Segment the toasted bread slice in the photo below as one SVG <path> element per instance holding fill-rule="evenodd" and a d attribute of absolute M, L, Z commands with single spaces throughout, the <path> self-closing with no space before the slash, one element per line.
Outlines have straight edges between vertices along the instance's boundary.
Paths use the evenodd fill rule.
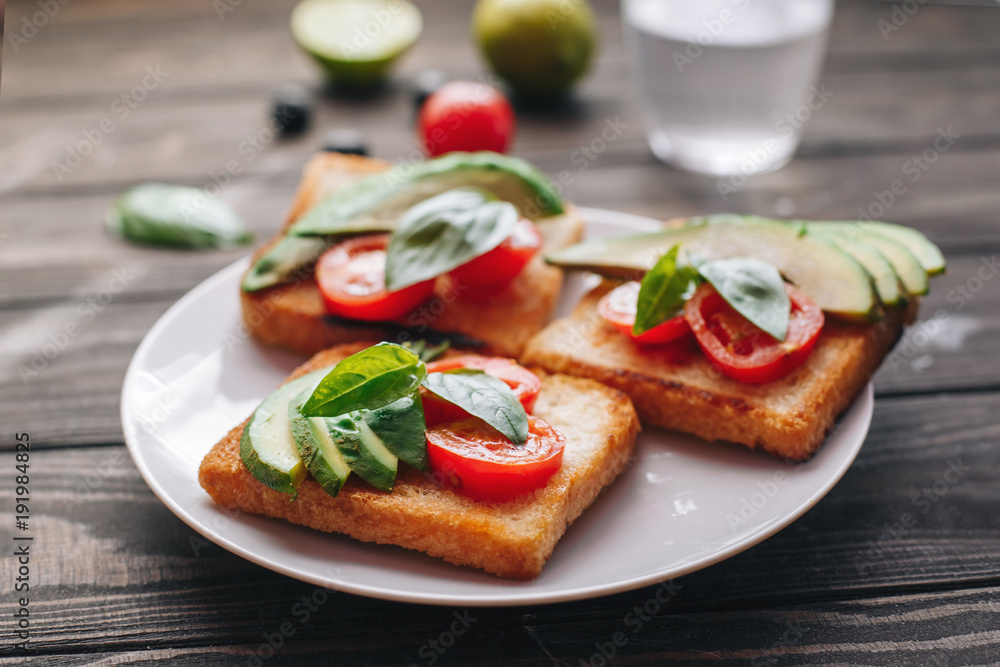
<path fill-rule="evenodd" d="M 227 507 L 283 519 L 324 531 L 343 533 L 363 541 L 397 545 L 425 552 L 455 564 L 475 567 L 506 578 L 531 579 L 538 575 L 565 530 L 613 479 L 626 468 L 640 424 L 630 400 L 621 392 L 587 379 L 542 374 L 542 386 L 534 412 L 566 436 L 563 465 L 545 487 L 505 503 L 476 502 L 436 485 L 431 474 L 418 471 L 402 464 L 392 493 L 381 492 L 352 476 L 336 498 L 329 496 L 309 477 L 299 486 L 296 500 L 263 485 L 248 472 L 239 456 L 240 438 L 247 421 L 236 427 L 211 449 L 200 465 L 199 482 L 215 501 Z M 289 380 L 311 371 L 331 365 L 373 343 L 341 345 L 318 354 L 290 375 Z"/>
<path fill-rule="evenodd" d="M 546 252 L 572 244 L 582 239 L 583 223 L 572 206 L 567 206 L 564 214 L 535 221 L 543 237 L 543 249 L 512 282 L 500 289 L 485 289 L 456 284 L 446 276 L 437 279 L 434 298 L 414 313 L 390 325 L 327 318 L 317 285 L 312 277 L 296 282 L 250 293 L 241 292 L 243 321 L 253 336 L 264 342 L 278 345 L 309 355 L 340 343 L 374 339 L 401 342 L 427 336 L 429 331 L 459 336 L 467 344 L 479 344 L 480 351 L 515 357 L 520 354 L 528 340 L 550 320 L 562 285 L 562 271 L 544 263 L 542 257 Z M 325 153 L 316 156 L 308 164 L 283 230 L 326 197 L 360 178 L 387 169 L 390 163 L 356 156 Z M 254 253 L 254 262 L 280 239 L 280 235 Z"/>
<path fill-rule="evenodd" d="M 691 339 L 667 346 L 639 346 L 630 341 L 598 314 L 597 303 L 616 283 L 606 281 L 583 298 L 570 317 L 553 322 L 529 342 L 521 362 L 555 372 L 594 379 L 629 394 L 643 422 L 690 433 L 709 441 L 724 440 L 762 448 L 777 456 L 791 460 L 806 460 L 817 450 L 836 418 L 858 395 L 901 334 L 904 322 L 915 314 L 915 301 L 909 311 L 890 310 L 882 321 L 873 325 L 850 325 L 829 318 L 808 361 L 783 379 L 760 385 L 750 385 L 722 376 Z"/>

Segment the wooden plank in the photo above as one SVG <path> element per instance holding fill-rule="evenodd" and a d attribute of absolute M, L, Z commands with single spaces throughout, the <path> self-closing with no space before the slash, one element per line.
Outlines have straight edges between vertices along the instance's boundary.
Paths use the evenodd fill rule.
<path fill-rule="evenodd" d="M 57 187 L 162 178 L 207 181 L 209 169 L 220 169 L 230 159 L 242 160 L 237 151 L 241 141 L 265 127 L 267 91 L 279 80 L 308 79 L 308 65 L 272 19 L 260 22 L 247 6 L 240 9 L 255 21 L 232 32 L 240 38 L 231 56 L 209 58 L 184 40 L 226 45 L 214 33 L 202 34 L 198 30 L 219 30 L 224 24 L 197 16 L 197 20 L 165 22 L 180 32 L 180 41 L 165 33 L 162 17 L 152 11 L 162 52 L 127 48 L 114 39 L 102 39 L 103 48 L 136 55 L 120 59 L 122 69 L 132 69 L 115 90 L 88 103 L 33 105 L 19 112 L 16 91 L 30 82 L 31 91 L 40 90 L 37 81 L 47 81 L 45 89 L 64 96 L 72 84 L 28 67 L 34 59 L 50 58 L 38 66 L 64 72 L 72 81 L 89 88 L 110 78 L 107 67 L 93 67 L 92 79 L 62 66 L 70 56 L 57 51 L 63 43 L 75 46 L 94 26 L 52 45 L 40 42 L 57 31 L 58 17 L 8 65 L 6 104 L 0 110 L 5 117 L 3 137 L 12 157 L 28 156 L 28 166 L 19 159 L 3 160 L 15 172 L 4 180 L 25 181 L 48 192 Z M 948 77 L 927 78 L 924 72 L 884 73 L 867 69 L 857 74 L 828 76 L 832 97 L 828 107 L 817 113 L 806 138 L 806 151 L 851 150 L 844 142 L 878 145 L 895 142 L 906 150 L 947 122 L 968 137 L 994 134 L 992 122 L 1000 103 L 996 87 L 997 70 L 964 68 Z M 585 123 L 546 122 L 522 137 L 522 144 L 570 146 L 593 139 L 603 127 L 604 118 L 621 114 L 634 131 L 619 142 L 645 154 L 617 29 L 608 29 L 610 42 L 605 46 L 594 77 L 583 90 Z M 380 129 L 392 121 L 397 126 L 382 146 L 386 155 L 402 155 L 412 148 L 406 97 L 398 89 L 378 105 L 350 103 L 320 108 L 321 124 L 351 124 Z M 125 120 L 109 110 L 114 99 L 143 80 L 146 66 L 179 57 L 189 58 L 183 66 L 162 65 L 169 75 Z M 82 167 L 60 179 L 51 171 L 52 162 L 66 160 L 66 146 L 82 140 L 84 131 L 94 132 L 104 117 L 116 126 Z M 470 45 L 459 46 L 470 51 L 458 59 L 448 36 L 461 27 L 453 24 L 455 13 L 448 13 L 446 20 L 428 23 L 440 36 L 426 40 L 434 50 L 427 62 L 417 61 L 403 71 L 474 60 Z M 260 76 L 261 64 L 242 62 L 251 53 L 294 73 L 249 91 L 246 84 L 224 78 L 231 72 Z M 183 91 L 190 80 L 211 75 L 207 89 L 224 91 L 222 98 L 196 104 Z M 262 48 L 263 34 L 282 33 L 285 49 Z M 254 172 L 275 163 L 262 160 L 250 167 Z M 16 73 L 21 65 L 28 68 L 23 84 Z M 900 95 L 912 101 L 909 105 L 896 105 Z M 87 49 L 98 61 L 104 53 Z M 897 89 L 897 94 L 885 96 L 885 89 Z M 290 160 L 278 163 L 297 165 L 302 161 Z"/>
<path fill-rule="evenodd" d="M 995 599 L 983 606 L 987 593 L 940 593 L 933 597 L 904 595 L 916 588 L 960 588 L 998 586 L 994 557 L 1000 545 L 1000 502 L 993 490 L 1000 462 L 994 443 L 1000 432 L 994 416 L 1000 407 L 1000 392 L 956 397 L 922 397 L 879 401 L 868 442 L 847 475 L 812 511 L 773 538 L 728 561 L 679 580 L 661 630 L 695 615 L 701 628 L 716 622 L 716 648 L 772 646 L 768 628 L 747 635 L 734 620 L 759 623 L 775 612 L 779 624 L 798 616 L 816 636 L 815 645 L 865 644 L 887 633 L 925 639 L 922 634 L 966 626 L 966 632 L 954 633 L 956 647 L 964 646 L 971 616 L 996 613 Z M 121 446 L 32 452 L 33 528 L 38 549 L 31 562 L 40 578 L 33 592 L 32 616 L 40 629 L 33 646 L 41 652 L 67 653 L 98 645 L 108 651 L 259 643 L 263 632 L 297 619 L 294 604 L 316 589 L 255 566 L 215 546 L 207 546 L 150 493 Z M 453 609 L 393 604 L 342 594 L 330 594 L 329 603 L 307 623 L 296 625 L 296 642 L 335 641 L 349 651 L 370 649 L 388 626 L 403 639 L 384 650 L 416 652 L 427 637 L 436 637 L 453 619 Z M 482 619 L 469 650 L 486 656 L 481 647 L 527 625 L 548 645 L 553 640 L 587 647 L 609 627 L 621 625 L 626 614 L 657 591 L 653 587 L 605 598 L 544 608 L 471 610 Z M 651 633 L 640 643 L 641 651 L 677 651 L 702 646 L 693 634 Z M 0 562 L 0 572 L 7 577 L 15 564 L 9 559 Z M 9 522 L 0 525 L 0 536 L 9 539 Z"/>
<path fill-rule="evenodd" d="M 117 652 L 43 654 L 48 665 L 104 665 L 179 661 L 194 665 L 219 663 L 256 664 L 255 658 L 269 665 L 331 664 L 396 665 L 400 664 L 485 665 L 553 664 L 557 665 L 644 664 L 780 665 L 827 664 L 901 665 L 992 664 L 1000 647 L 995 587 L 942 593 L 884 596 L 865 600 L 789 605 L 765 609 L 680 612 L 673 601 L 660 605 L 651 589 L 632 608 L 616 605 L 598 617 L 574 615 L 575 606 L 555 608 L 553 614 L 524 613 L 500 620 L 492 612 L 458 610 L 434 617 L 418 627 L 394 625 L 390 632 L 380 623 L 345 631 L 337 626 L 336 610 L 321 608 L 316 621 L 285 627 L 294 632 L 273 652 L 263 638 L 266 634 L 277 644 L 280 625 L 261 624 L 257 635 L 244 644 L 148 648 L 139 646 Z M 414 607 L 384 604 L 389 617 L 415 612 Z M 455 625 L 462 633 L 448 636 L 456 615 L 470 626 Z M 12 658 L 3 664 L 31 664 L 26 658 Z"/>
<path fill-rule="evenodd" d="M 180 181 L 200 186 L 211 185 L 213 174 L 224 172 L 231 160 L 244 176 L 298 171 L 309 154 L 320 146 L 324 131 L 337 127 L 357 127 L 370 135 L 375 153 L 392 160 L 408 156 L 417 149 L 408 94 L 398 88 L 373 101 L 325 100 L 317 104 L 314 131 L 292 142 L 275 141 L 268 122 L 268 92 L 253 91 L 218 99 L 186 99 L 166 96 L 173 82 L 168 78 L 132 111 L 118 105 L 113 113 L 108 99 L 97 105 L 53 105 L 42 109 L 6 110 L 0 132 L 5 158 L 0 176 L 0 191 L 27 193 L 77 192 L 99 188 L 107 193 L 144 180 Z M 828 100 L 816 112 L 810 111 L 800 157 L 887 154 L 910 157 L 931 148 L 940 130 L 957 136 L 952 145 L 944 144 L 951 153 L 997 150 L 1000 140 L 993 119 L 1000 113 L 999 70 L 970 70 L 928 80 L 924 73 L 858 73 L 826 76 L 822 85 Z M 594 167 L 625 162 L 654 165 L 647 148 L 633 89 L 623 69 L 585 90 L 578 107 L 567 112 L 545 114 L 523 107 L 515 150 L 529 159 L 554 163 L 573 172 L 586 165 Z M 715 178 L 696 179 L 721 203 Z M 799 162 L 777 173 L 786 179 L 800 166 Z M 595 142 L 596 152 L 574 151 Z M 902 97 L 911 101 L 906 106 L 896 103 Z M 606 148 L 602 136 L 614 138 Z"/>
<path fill-rule="evenodd" d="M 220 19 L 212 5 L 192 0 L 171 3 L 168 10 L 153 2 L 129 3 L 113 0 L 66 6 L 33 38 L 8 55 L 7 78 L 10 88 L 10 103 L 39 102 L 52 96 L 95 97 L 113 96 L 134 84 L 135 64 L 141 69 L 152 60 L 172 61 L 185 89 L 206 93 L 221 88 L 271 86 L 291 78 L 315 78 L 315 72 L 293 44 L 286 26 L 293 2 L 244 2 Z M 840 2 L 831 38 L 831 67 L 839 69 L 900 69 L 980 66 L 996 60 L 997 51 L 994 39 L 1000 19 L 986 8 L 924 6 L 884 39 L 879 20 L 892 20 L 892 5 L 866 2 Z M 424 38 L 407 58 L 406 67 L 444 66 L 453 70 L 456 63 L 479 63 L 470 40 L 455 38 L 467 36 L 472 1 L 437 0 L 420 3 L 426 18 Z M 618 2 L 602 0 L 595 2 L 600 25 L 602 56 L 620 53 L 621 34 L 618 23 Z M 16 30 L 35 5 L 28 0 L 8 3 L 9 24 Z M 78 70 L 65 67 L 66 62 L 79 62 L 80 54 L 102 65 L 99 76 L 80 78 Z M 38 88 L 39 75 L 46 75 L 52 86 Z"/>
<path fill-rule="evenodd" d="M 6 224 L 0 224 L 0 234 L 7 234 L 0 247 L 0 307 L 24 307 L 56 301 L 75 301 L 105 290 L 117 274 L 126 276 L 123 293 L 134 301 L 140 295 L 177 297 L 223 267 L 248 254 L 253 246 L 223 250 L 201 251 L 173 250 L 132 244 L 106 233 L 103 223 L 105 212 L 116 196 L 97 195 L 84 197 L 58 198 L 43 203 L 22 201 L 9 203 L 5 208 Z M 225 199 L 237 210 L 255 232 L 258 245 L 272 236 L 283 218 L 295 185 L 290 183 L 283 187 L 272 187 L 265 196 L 248 182 L 227 188 Z"/>
<path fill-rule="evenodd" d="M 106 305 L 82 299 L 78 302 L 64 304 L 41 310 L 6 312 L 0 325 L 4 333 L 0 341 L 0 386 L 4 399 L 0 404 L 0 419 L 7 429 L 37 433 L 37 446 L 122 442 L 119 412 L 119 396 L 127 364 L 139 342 L 158 317 L 171 305 L 172 300 L 130 303 L 120 298 Z"/>
<path fill-rule="evenodd" d="M 920 228 L 948 252 L 978 252 L 1000 247 L 1000 230 L 995 223 L 995 213 L 1000 207 L 1000 194 L 986 182 L 1000 166 L 1000 150 L 940 154 L 926 171 L 917 171 L 912 157 L 888 156 L 800 159 L 782 171 L 755 177 L 734 193 L 726 189 L 726 202 L 720 198 L 720 186 L 730 187 L 732 183 L 669 170 L 625 148 L 614 147 L 581 170 L 564 149 L 528 152 L 553 178 L 565 182 L 564 195 L 579 204 L 620 210 L 660 218 L 728 211 L 812 218 L 857 219 L 863 212 Z M 79 294 L 116 268 L 125 267 L 144 276 L 132 287 L 141 291 L 184 290 L 246 251 L 223 253 L 189 253 L 135 248 L 107 236 L 103 229 L 104 211 L 118 193 L 58 197 L 40 196 L 8 198 L 0 226 L 0 307 Z M 266 159 L 282 164 L 268 175 L 239 175 L 221 193 L 246 218 L 261 240 L 268 238 L 284 216 L 307 151 L 300 147 L 275 146 Z M 201 185 L 211 183 L 205 169 L 201 178 L 186 176 L 185 181 Z M 903 189 L 892 193 L 893 182 Z"/>
<path fill-rule="evenodd" d="M 157 278 L 179 264 L 172 259 L 149 273 L 143 273 L 144 254 L 138 252 L 127 262 L 112 264 L 110 269 L 91 273 L 76 295 L 45 307 L 6 310 L 0 322 L 0 390 L 6 398 L 0 405 L 0 422 L 31 431 L 39 446 L 121 442 L 118 408 L 120 392 L 126 366 L 142 337 L 179 294 L 159 294 L 142 291 L 156 288 Z M 923 305 L 921 323 L 911 329 L 909 342 L 896 349 L 876 378 L 876 391 L 883 395 L 997 388 L 1000 375 L 1000 359 L 993 348 L 1000 329 L 1000 278 L 991 282 L 977 281 L 980 271 L 991 266 L 995 255 L 976 255 L 953 256 L 949 275 L 937 279 L 932 292 Z M 169 284 L 176 288 L 215 268 L 209 263 L 186 266 Z M 123 293 L 110 293 L 116 283 L 115 272 L 136 276 Z M 212 255 L 223 264 L 229 258 L 223 255 Z M 75 324 L 75 334 L 66 335 Z M 960 287 L 970 298 L 961 297 Z"/>
<path fill-rule="evenodd" d="M 987 176 L 1000 168 L 1000 151 L 943 154 L 915 183 L 904 171 L 905 160 L 897 156 L 801 160 L 780 172 L 757 177 L 721 201 L 716 181 L 674 171 L 609 151 L 581 173 L 564 151 L 535 154 L 553 179 L 566 172 L 565 196 L 579 204 L 614 209 L 660 218 L 728 211 L 813 218 L 857 219 L 860 209 L 921 229 L 950 254 L 1000 250 L 1000 228 L 995 223 L 995 211 L 1000 210 L 1000 191 L 986 187 Z M 108 236 L 103 227 L 104 213 L 117 194 L 92 194 L 75 196 L 11 198 L 4 205 L 0 231 L 0 308 L 82 296 L 96 290 L 118 268 L 136 277 L 125 290 L 129 293 L 179 294 L 248 251 L 239 249 L 227 252 L 183 252 L 136 247 Z M 262 242 L 271 236 L 283 218 L 297 182 L 300 159 L 295 148 L 274 147 L 273 159 L 296 163 L 267 176 L 238 176 L 221 193 L 245 219 Z M 903 195 L 892 194 L 890 188 L 896 179 L 905 183 Z M 878 197 L 895 199 L 886 211 Z"/>

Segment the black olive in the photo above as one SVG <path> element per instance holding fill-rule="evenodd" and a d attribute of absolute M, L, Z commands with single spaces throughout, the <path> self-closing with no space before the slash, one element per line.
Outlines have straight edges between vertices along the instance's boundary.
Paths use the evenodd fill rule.
<path fill-rule="evenodd" d="M 322 147 L 322 151 L 364 156 L 368 156 L 369 152 L 367 138 L 364 133 L 359 130 L 350 128 L 344 128 L 333 130 L 325 135 Z"/>
<path fill-rule="evenodd" d="M 313 100 L 311 91 L 307 87 L 297 84 L 289 84 L 281 87 L 275 94 L 271 112 L 277 131 L 284 136 L 290 136 L 299 134 L 307 130 L 311 117 Z"/>

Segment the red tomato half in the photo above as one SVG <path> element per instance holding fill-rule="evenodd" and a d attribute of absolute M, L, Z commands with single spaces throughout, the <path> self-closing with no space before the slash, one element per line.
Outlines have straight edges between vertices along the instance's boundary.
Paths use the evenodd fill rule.
<path fill-rule="evenodd" d="M 800 292 L 786 285 L 786 290 L 791 302 L 791 310 L 786 340 L 780 342 L 751 323 L 728 304 L 711 285 L 706 283 L 699 287 L 691 299 L 687 302 L 685 315 L 704 354 L 712 360 L 723 374 L 745 383 L 758 384 L 769 382 L 785 376 L 806 361 L 818 338 L 825 320 L 823 313 L 812 300 Z"/>
<path fill-rule="evenodd" d="M 514 136 L 515 120 L 514 112 L 506 97 L 496 89 L 481 83 L 465 81 L 455 81 L 446 84 L 429 96 L 422 106 L 418 120 L 418 132 L 425 148 L 431 157 L 454 151 L 484 151 L 506 152 Z"/>
<path fill-rule="evenodd" d="M 562 435 L 541 419 L 528 416 L 529 434 L 526 445 L 518 447 L 499 432 L 481 420 L 473 418 L 448 423 L 427 430 L 429 468 L 442 476 L 443 484 L 477 500 L 503 502 L 544 486 L 562 464 L 565 439 Z"/>
<path fill-rule="evenodd" d="M 524 407 L 528 414 L 532 413 L 542 383 L 536 375 L 511 359 L 503 357 L 489 357 L 478 355 L 465 355 L 428 363 L 427 372 L 444 372 L 463 368 L 481 370 L 502 380 L 508 385 Z M 428 426 L 469 418 L 469 414 L 459 407 L 440 398 L 426 390 L 422 390 L 423 406 Z"/>
<path fill-rule="evenodd" d="M 504 284 L 508 283 L 521 272 L 528 263 L 539 251 L 542 245 L 542 238 L 537 228 L 530 220 L 523 218 L 518 221 L 511 236 L 494 249 L 453 270 L 451 274 L 457 284 L 477 287 Z"/>
<path fill-rule="evenodd" d="M 632 281 L 620 286 L 607 293 L 601 300 L 598 307 L 600 315 L 619 330 L 624 335 L 637 343 L 653 345 L 670 343 L 683 337 L 691 332 L 690 326 L 682 313 L 637 336 L 632 333 L 637 311 L 637 302 L 640 286 L 640 282 Z"/>
<path fill-rule="evenodd" d="M 392 292 L 387 291 L 385 287 L 386 248 L 389 240 L 388 233 L 358 237 L 338 243 L 325 252 L 317 262 L 315 275 L 327 312 L 346 318 L 370 321 L 392 320 L 406 314 L 433 295 L 434 279 Z"/>

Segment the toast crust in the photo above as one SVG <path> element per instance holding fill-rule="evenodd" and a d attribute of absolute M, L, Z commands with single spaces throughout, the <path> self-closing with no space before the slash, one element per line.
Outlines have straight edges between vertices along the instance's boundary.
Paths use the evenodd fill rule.
<path fill-rule="evenodd" d="M 239 439 L 248 420 L 231 430 L 202 460 L 198 480 L 214 501 L 226 507 L 277 518 L 329 532 L 342 533 L 363 541 L 398 545 L 437 556 L 453 564 L 475 567 L 509 579 L 530 579 L 537 576 L 566 529 L 613 479 L 627 467 L 640 425 L 629 398 L 618 391 L 589 380 L 561 375 L 542 375 L 542 387 L 534 413 L 550 423 L 566 437 L 563 465 L 545 487 L 505 503 L 478 503 L 437 485 L 430 473 L 419 472 L 401 463 L 393 492 L 380 492 L 353 475 L 336 498 L 327 495 L 311 477 L 301 483 L 295 501 L 257 481 L 243 465 L 239 452 Z M 287 380 L 330 365 L 374 343 L 366 342 L 338 346 L 319 354 L 297 369 Z"/>
<path fill-rule="evenodd" d="M 570 317 L 553 322 L 529 342 L 521 362 L 555 372 L 594 379 L 629 394 L 643 422 L 690 433 L 708 441 L 723 440 L 760 448 L 788 460 L 806 460 L 817 450 L 836 419 L 862 390 L 902 332 L 903 323 L 915 313 L 916 303 L 911 304 L 909 311 L 891 310 L 881 322 L 871 325 L 854 325 L 828 320 L 811 355 L 803 365 L 784 378 L 758 386 L 742 383 L 721 375 L 690 338 L 672 345 L 659 347 L 634 345 L 596 312 L 599 299 L 617 284 L 606 280 L 582 299 Z"/>
<path fill-rule="evenodd" d="M 415 312 L 393 323 L 364 323 L 327 317 L 315 279 L 311 275 L 299 281 L 250 293 L 240 291 L 244 324 L 253 336 L 263 342 L 283 346 L 308 356 L 340 343 L 374 339 L 401 343 L 436 332 L 464 337 L 467 343 L 478 344 L 481 352 L 515 357 L 519 356 L 528 340 L 551 319 L 562 285 L 562 271 L 543 262 L 544 253 L 579 242 L 583 234 L 583 223 L 573 206 L 567 206 L 564 214 L 536 221 L 543 238 L 543 249 L 513 281 L 499 290 L 478 288 L 456 283 L 445 275 L 436 281 L 434 297 Z M 365 176 L 388 169 L 389 163 L 356 156 L 324 153 L 316 156 L 308 163 L 291 209 L 282 229 L 282 233 L 303 214 L 332 193 Z M 254 262 L 280 239 L 280 234 L 254 253 Z"/>

